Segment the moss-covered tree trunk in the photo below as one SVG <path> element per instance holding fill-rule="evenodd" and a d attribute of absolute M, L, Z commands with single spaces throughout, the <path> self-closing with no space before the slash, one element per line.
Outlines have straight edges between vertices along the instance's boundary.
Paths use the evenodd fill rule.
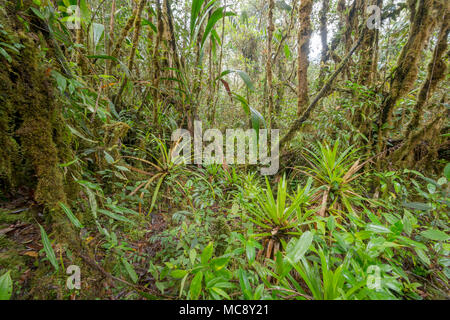
<path fill-rule="evenodd" d="M 297 92 L 298 96 L 297 111 L 297 115 L 301 115 L 305 110 L 309 102 L 308 93 L 308 81 L 307 72 L 309 64 L 309 49 L 311 34 L 311 24 L 312 0 L 302 0 L 300 5 L 299 12 L 300 29 L 298 35 L 298 58 L 297 75 L 298 81 Z"/>
<path fill-rule="evenodd" d="M 448 44 L 447 40 L 450 29 L 450 13 L 447 6 L 442 9 L 446 12 L 442 21 L 435 48 L 428 66 L 427 76 L 419 91 L 413 113 L 411 119 L 406 127 L 402 146 L 395 151 L 392 156 L 393 161 L 408 167 L 412 167 L 415 163 L 415 149 L 420 142 L 428 139 L 436 143 L 439 143 L 439 133 L 444 121 L 446 110 L 434 110 L 434 116 L 427 124 L 421 125 L 421 121 L 423 117 L 428 99 L 431 97 L 439 83 L 446 76 L 448 67 L 447 66 L 445 54 L 447 53 Z M 444 97 L 442 104 L 446 101 Z"/>
<path fill-rule="evenodd" d="M 272 43 L 273 33 L 275 29 L 273 21 L 274 2 L 273 0 L 269 0 L 268 15 L 268 26 L 267 31 L 268 35 L 267 42 L 267 53 L 266 68 L 266 72 L 268 91 L 268 111 L 269 127 L 273 126 L 272 125 L 273 113 L 273 84 L 272 61 Z"/>
<path fill-rule="evenodd" d="M 396 68 L 390 84 L 390 92 L 385 96 L 381 105 L 378 124 L 378 152 L 384 151 L 385 146 L 385 139 L 391 125 L 393 111 L 398 100 L 412 88 L 417 77 L 418 71 L 418 64 L 420 56 L 429 38 L 435 24 L 433 19 L 432 12 L 435 0 L 414 0 L 409 2 L 411 15 L 410 16 L 411 25 L 408 39 L 399 56 Z"/>
<path fill-rule="evenodd" d="M 4 8 L 0 7 L 0 23 L 3 27 L 0 36 L 0 41 L 14 47 L 19 51 L 6 49 L 10 58 L 0 55 L 0 125 L 0 140 L 2 147 L 0 151 L 0 186 L 4 194 L 13 196 L 17 187 L 26 186 L 30 187 L 33 192 L 35 201 L 43 206 L 49 221 L 56 222 L 59 210 L 58 202 L 66 202 L 66 195 L 64 177 L 59 164 L 72 158 L 72 152 L 69 146 L 70 135 L 67 133 L 59 104 L 52 88 L 52 82 L 49 71 L 52 67 L 46 64 L 39 49 L 38 36 L 26 31 L 22 28 L 22 23 L 15 19 L 16 15 L 14 7 L 7 3 Z"/>

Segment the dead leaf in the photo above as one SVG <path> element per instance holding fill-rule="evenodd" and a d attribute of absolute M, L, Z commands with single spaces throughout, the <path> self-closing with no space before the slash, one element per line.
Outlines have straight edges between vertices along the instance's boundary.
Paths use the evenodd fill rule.
<path fill-rule="evenodd" d="M 22 254 L 25 255 L 36 258 L 38 257 L 38 252 L 34 251 L 27 251 Z"/>
<path fill-rule="evenodd" d="M 16 229 L 12 227 L 7 227 L 9 228 L 2 229 L 0 230 L 0 234 L 6 234 Z"/>

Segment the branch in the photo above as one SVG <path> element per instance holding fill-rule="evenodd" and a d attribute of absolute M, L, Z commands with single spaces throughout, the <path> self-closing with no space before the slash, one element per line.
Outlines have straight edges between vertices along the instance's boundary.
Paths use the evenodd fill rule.
<path fill-rule="evenodd" d="M 298 119 L 294 121 L 286 135 L 280 140 L 279 148 L 282 149 L 294 136 L 296 132 L 300 129 L 302 124 L 309 118 L 310 114 L 314 109 L 321 98 L 329 91 L 334 80 L 340 73 L 352 55 L 361 43 L 366 30 L 364 27 L 357 41 L 348 53 L 343 59 L 336 70 L 331 77 L 327 80 L 325 84 L 310 104 L 302 115 Z"/>

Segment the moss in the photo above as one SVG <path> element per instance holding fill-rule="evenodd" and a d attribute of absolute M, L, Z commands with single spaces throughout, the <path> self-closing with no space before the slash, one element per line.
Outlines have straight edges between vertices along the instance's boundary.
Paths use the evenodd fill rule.
<path fill-rule="evenodd" d="M 13 213 L 6 211 L 0 209 L 0 226 L 3 224 L 9 224 L 13 223 L 17 221 L 27 222 L 30 221 L 31 217 L 28 210 L 24 211 L 20 213 Z"/>
<path fill-rule="evenodd" d="M 435 0 L 419 0 L 410 2 L 411 20 L 409 35 L 408 39 L 401 52 L 398 58 L 398 63 L 390 84 L 390 91 L 383 101 L 381 108 L 379 128 L 386 123 L 390 124 L 394 107 L 397 101 L 406 93 L 411 89 L 417 77 L 418 71 L 418 64 L 422 51 L 427 43 L 435 24 L 432 13 L 432 9 L 435 5 Z M 381 131 L 379 138 L 381 141 L 382 135 Z"/>
<path fill-rule="evenodd" d="M 227 247 L 227 240 L 230 236 L 231 234 L 231 230 L 229 226 L 225 217 L 221 216 L 214 220 L 214 221 L 212 225 L 211 233 L 214 241 L 216 245 L 215 250 L 215 254 L 216 256 L 220 256 L 224 254 Z"/>
<path fill-rule="evenodd" d="M 35 193 L 35 200 L 49 208 L 56 208 L 58 201 L 66 202 L 66 199 L 64 190 L 62 172 L 57 166 L 59 162 L 58 155 L 58 151 L 52 139 L 52 126 L 50 121 L 38 115 L 34 117 L 28 117 L 23 123 L 21 127 L 17 132 L 20 135 L 24 154 L 29 158 L 35 170 L 38 180 Z"/>
<path fill-rule="evenodd" d="M 0 78 L 0 145 L 2 146 L 0 150 L 0 186 L 4 184 L 4 187 L 11 187 L 14 183 L 13 175 L 14 167 L 17 162 L 17 151 L 18 147 L 16 142 L 12 137 L 11 122 L 12 120 L 10 116 L 13 111 L 13 106 L 9 98 L 9 92 L 11 92 L 13 85 L 5 69 L 1 67 Z M 0 42 L 11 42 L 10 36 L 0 33 Z M 0 23 L 4 25 L 6 12 L 0 7 Z"/>
<path fill-rule="evenodd" d="M 130 128 L 128 124 L 121 122 L 114 122 L 116 123 L 107 124 L 103 126 L 104 130 L 104 147 L 107 152 L 111 152 L 111 154 L 116 161 L 120 159 L 120 154 L 118 148 L 121 140 L 127 133 Z M 104 155 L 99 155 L 99 159 L 101 159 L 100 164 L 101 168 L 107 167 L 107 163 L 106 163 Z"/>
<path fill-rule="evenodd" d="M 104 125 L 105 133 L 104 139 L 104 143 L 106 148 L 111 148 L 119 144 L 120 139 L 124 137 L 130 128 L 126 123 L 120 122 Z"/>
<path fill-rule="evenodd" d="M 22 274 L 27 268 L 27 259 L 34 259 L 27 256 L 21 255 L 17 249 L 15 244 L 7 239 L 6 237 L 0 237 L 0 249 L 5 243 L 5 247 L 12 247 L 12 249 L 0 252 L 0 269 L 9 270 L 11 271 L 11 278 L 14 280 L 18 280 Z"/>
<path fill-rule="evenodd" d="M 4 58 L 0 57 L 4 66 L 0 72 L 0 132 L 0 141 L 3 147 L 0 154 L 0 178 L 4 189 L 13 188 L 14 184 L 20 184 L 32 181 L 35 188 L 34 196 L 36 201 L 50 211 L 57 209 L 58 202 L 66 202 L 63 174 L 59 165 L 61 158 L 68 158 L 71 152 L 63 129 L 61 111 L 55 103 L 50 80 L 46 72 L 46 67 L 40 59 L 39 49 L 35 44 L 31 37 L 20 30 L 16 30 L 17 34 L 13 36 L 13 31 L 6 29 L 7 33 L 0 39 L 10 44 L 19 43 L 23 46 L 18 55 L 11 52 L 12 61 L 8 62 Z M 0 11 L 0 21 L 7 20 Z M 17 162 L 23 159 L 22 163 Z"/>

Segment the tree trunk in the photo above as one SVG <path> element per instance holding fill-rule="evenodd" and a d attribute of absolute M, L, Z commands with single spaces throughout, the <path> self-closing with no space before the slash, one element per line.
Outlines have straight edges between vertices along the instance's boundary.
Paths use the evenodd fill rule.
<path fill-rule="evenodd" d="M 266 67 L 267 87 L 268 91 L 267 95 L 268 101 L 268 115 L 269 129 L 272 125 L 273 113 L 273 90 L 272 67 L 272 41 L 274 29 L 273 18 L 274 4 L 274 0 L 269 0 L 268 19 L 268 27 L 267 50 L 267 58 Z"/>
<path fill-rule="evenodd" d="M 308 95 L 308 81 L 307 72 L 309 64 L 309 47 L 311 35 L 311 18 L 310 18 L 312 10 L 312 0 L 302 0 L 299 9 L 299 15 L 300 27 L 298 35 L 298 73 L 297 71 L 298 85 L 297 89 L 298 91 L 298 96 L 297 115 L 301 115 L 307 105 L 309 100 Z"/>
<path fill-rule="evenodd" d="M 420 125 L 421 120 L 423 116 L 425 104 L 436 88 L 439 82 L 444 78 L 447 73 L 447 66 L 444 56 L 447 51 L 448 45 L 447 40 L 450 28 L 450 15 L 448 10 L 442 22 L 438 37 L 438 41 L 433 52 L 432 58 L 428 65 L 428 71 L 426 80 L 423 83 L 418 94 L 412 117 L 405 131 L 403 145 L 394 152 L 392 158 L 395 162 L 407 160 L 414 152 L 414 150 L 417 145 L 427 133 L 425 130 L 427 127 L 434 128 L 428 125 L 424 127 Z M 408 161 L 407 165 L 411 165 L 412 161 Z M 438 115 L 437 118 L 443 117 L 442 115 Z"/>
<path fill-rule="evenodd" d="M 417 77 L 418 71 L 418 62 L 423 49 L 427 43 L 434 26 L 434 21 L 431 15 L 432 8 L 434 4 L 434 0 L 418 0 L 410 2 L 411 18 L 411 22 L 409 35 L 408 39 L 399 56 L 397 65 L 394 74 L 390 83 L 390 91 L 384 98 L 381 105 L 378 123 L 378 152 L 384 150 L 385 144 L 384 140 L 391 124 L 393 110 L 397 101 L 412 88 Z"/>

